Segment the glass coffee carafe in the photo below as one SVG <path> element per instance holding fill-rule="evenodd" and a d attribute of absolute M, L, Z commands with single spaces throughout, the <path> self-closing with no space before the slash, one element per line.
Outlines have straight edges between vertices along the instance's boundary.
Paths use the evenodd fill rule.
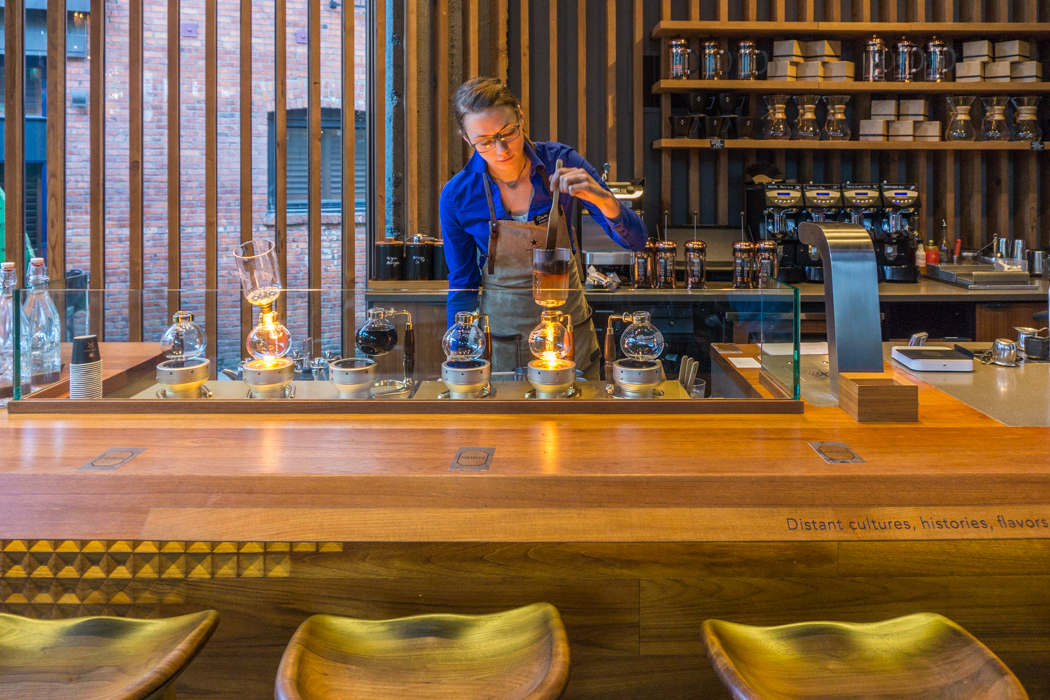
<path fill-rule="evenodd" d="M 823 134 L 825 140 L 842 141 L 849 140 L 852 133 L 847 119 L 846 110 L 849 100 L 849 95 L 829 95 L 824 97 L 828 108 Z"/>
<path fill-rule="evenodd" d="M 946 98 L 949 109 L 949 116 L 945 134 L 945 141 L 975 141 L 977 133 L 971 119 L 971 110 L 976 96 L 948 96 Z"/>
<path fill-rule="evenodd" d="M 675 79 L 685 79 L 697 70 L 699 63 L 699 57 L 696 51 L 690 49 L 688 40 L 681 38 L 675 38 L 668 41 L 669 64 L 670 78 Z M 690 57 L 696 63 L 690 69 Z"/>
<path fill-rule="evenodd" d="M 814 95 L 799 95 L 794 98 L 799 111 L 796 124 L 792 137 L 797 140 L 821 140 L 821 129 L 817 121 L 816 112 L 819 97 Z"/>
<path fill-rule="evenodd" d="M 1010 132 L 1005 113 L 1008 97 L 982 97 L 985 113 L 982 125 L 982 137 L 984 141 L 1010 141 Z"/>
<path fill-rule="evenodd" d="M 789 97 L 785 95 L 766 95 L 764 99 L 768 109 L 763 134 L 764 138 L 771 140 L 789 140 L 791 136 L 791 128 L 786 115 L 786 108 Z"/>
<path fill-rule="evenodd" d="M 1020 141 L 1038 142 L 1043 140 L 1043 133 L 1038 121 L 1037 112 L 1041 97 L 1037 96 L 1013 97 L 1012 99 L 1015 109 L 1015 123 L 1013 129 L 1013 136 L 1015 140 Z"/>
<path fill-rule="evenodd" d="M 886 43 L 877 36 L 873 36 L 867 43 L 863 57 L 863 81 L 878 82 L 886 81 L 890 62 L 889 57 L 889 49 Z"/>
<path fill-rule="evenodd" d="M 533 295 L 535 303 L 543 307 L 551 308 L 563 305 L 568 300 L 569 269 L 572 253 L 570 249 L 564 248 L 547 249 L 543 248 L 534 248 L 533 253 Z"/>

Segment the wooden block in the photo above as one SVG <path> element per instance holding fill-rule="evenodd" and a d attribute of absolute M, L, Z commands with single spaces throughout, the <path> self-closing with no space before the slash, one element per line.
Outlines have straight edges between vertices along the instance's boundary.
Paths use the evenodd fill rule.
<path fill-rule="evenodd" d="M 918 386 L 904 383 L 890 375 L 881 373 L 840 373 L 839 396 L 840 408 L 859 422 L 918 422 Z"/>

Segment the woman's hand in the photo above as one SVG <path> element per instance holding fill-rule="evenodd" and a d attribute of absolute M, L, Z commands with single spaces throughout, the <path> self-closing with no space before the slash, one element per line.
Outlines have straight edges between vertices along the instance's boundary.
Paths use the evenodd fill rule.
<path fill-rule="evenodd" d="M 620 216 L 620 203 L 612 194 L 600 184 L 583 168 L 560 168 L 551 175 L 549 184 L 551 192 L 566 193 L 596 205 L 607 219 L 613 219 Z"/>

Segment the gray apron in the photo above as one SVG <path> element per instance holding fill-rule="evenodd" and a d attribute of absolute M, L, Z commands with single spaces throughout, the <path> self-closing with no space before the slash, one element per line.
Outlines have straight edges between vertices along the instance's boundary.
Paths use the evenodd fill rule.
<path fill-rule="evenodd" d="M 532 250 L 546 243 L 547 225 L 497 219 L 489 180 L 486 174 L 484 181 L 490 216 L 490 236 L 487 256 L 483 256 L 480 312 L 488 315 L 491 330 L 493 371 L 508 372 L 527 365 L 534 358 L 528 347 L 529 334 L 539 324 L 542 308 L 534 302 L 532 295 Z M 570 315 L 573 323 L 574 362 L 588 380 L 599 380 L 600 353 L 590 309 L 585 297 L 577 259 L 574 253 L 569 265 L 568 300 L 557 310 Z M 559 218 L 556 247 L 572 249 L 565 217 L 563 212 Z M 539 170 L 544 183 L 548 179 L 542 165 Z"/>

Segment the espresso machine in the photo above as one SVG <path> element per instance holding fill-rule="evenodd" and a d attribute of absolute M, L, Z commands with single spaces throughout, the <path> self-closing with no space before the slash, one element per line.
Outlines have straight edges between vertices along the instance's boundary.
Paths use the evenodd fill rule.
<path fill-rule="evenodd" d="M 801 184 L 767 183 L 747 183 L 745 194 L 745 221 L 751 236 L 758 240 L 772 240 L 777 243 L 779 261 L 778 279 L 783 282 L 794 283 L 806 281 L 805 269 L 797 262 L 800 248 L 797 233 L 798 220 L 803 209 L 803 193 Z"/>
<path fill-rule="evenodd" d="M 843 197 L 840 185 L 816 185 L 811 183 L 802 186 L 805 211 L 804 216 L 805 220 L 821 223 L 827 221 L 835 221 L 843 209 Z M 806 280 L 810 282 L 822 283 L 824 279 L 823 274 L 823 264 L 819 251 L 815 247 L 799 244 L 796 263 L 804 269 Z"/>
<path fill-rule="evenodd" d="M 916 282 L 919 277 L 919 269 L 914 265 L 915 251 L 915 241 L 913 235 L 914 220 L 921 205 L 916 184 L 891 184 L 883 183 L 880 188 L 883 208 L 880 224 L 876 232 L 875 246 L 879 280 L 890 282 Z"/>

